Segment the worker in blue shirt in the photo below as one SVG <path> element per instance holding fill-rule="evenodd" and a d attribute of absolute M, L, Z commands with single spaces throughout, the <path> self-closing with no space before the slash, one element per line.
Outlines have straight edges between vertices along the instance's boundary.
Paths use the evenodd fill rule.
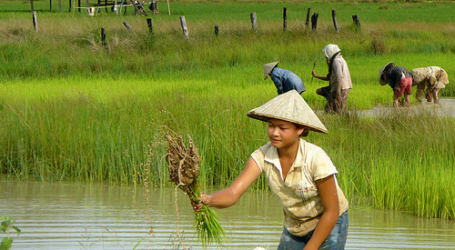
<path fill-rule="evenodd" d="M 279 68 L 277 66 L 279 62 L 271 62 L 273 63 L 264 64 L 264 79 L 265 81 L 269 75 L 276 87 L 279 95 L 287 92 L 294 89 L 300 94 L 306 91 L 304 84 L 300 77 L 294 73 L 288 70 Z"/>

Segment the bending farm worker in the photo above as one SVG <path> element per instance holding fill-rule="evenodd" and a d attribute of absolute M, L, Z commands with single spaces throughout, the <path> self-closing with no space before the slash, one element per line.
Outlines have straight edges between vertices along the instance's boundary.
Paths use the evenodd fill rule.
<path fill-rule="evenodd" d="M 412 74 L 405 68 L 401 66 L 396 66 L 392 61 L 380 69 L 379 72 L 380 84 L 384 86 L 384 85 L 388 84 L 394 91 L 393 104 L 394 108 L 399 106 L 398 99 L 404 95 L 404 101 L 406 106 L 410 106 L 410 96 L 412 93 L 411 89 L 413 84 Z"/>
<path fill-rule="evenodd" d="M 325 111 L 330 113 L 333 112 L 337 113 L 341 113 L 345 112 L 346 108 L 346 104 L 349 92 L 352 87 L 352 83 L 348 66 L 345 60 L 340 53 L 340 50 L 338 46 L 334 44 L 329 44 L 321 51 L 324 53 L 328 67 L 329 72 L 328 72 L 327 76 L 317 76 L 314 70 L 312 72 L 313 77 L 320 79 L 320 80 L 329 81 L 329 85 L 325 87 L 320 88 L 316 90 L 316 93 L 326 98 L 327 102 L 325 107 Z"/>
<path fill-rule="evenodd" d="M 200 203 L 192 202 L 194 211 L 199 211 L 204 204 L 210 207 L 223 208 L 233 206 L 260 175 L 264 174 L 271 191 L 280 199 L 284 214 L 284 227 L 277 250 L 291 249 L 308 250 L 318 249 L 337 250 L 344 249 L 346 241 L 348 228 L 348 202 L 336 179 L 337 170 L 327 153 L 321 148 L 303 139 L 311 132 L 329 133 L 325 127 L 297 91 L 292 90 L 274 98 L 260 107 L 250 110 L 246 115 L 252 118 L 267 122 L 267 134 L 270 141 L 252 153 L 242 172 L 230 186 L 211 195 L 203 194 L 199 197 Z"/>
<path fill-rule="evenodd" d="M 306 91 L 304 84 L 300 77 L 294 73 L 288 70 L 279 68 L 277 66 L 279 62 L 273 62 L 263 65 L 264 69 L 264 80 L 266 80 L 269 76 L 274 83 L 277 89 L 278 95 L 282 94 L 294 89 L 300 94 Z"/>
<path fill-rule="evenodd" d="M 449 82 L 448 75 L 445 70 L 440 67 L 436 66 L 432 66 L 428 67 L 418 68 L 411 70 L 411 74 L 413 78 L 413 85 L 417 85 L 416 98 L 420 103 L 425 92 L 425 97 L 427 100 L 427 102 L 432 102 L 434 99 L 434 104 L 439 104 L 439 99 L 438 95 L 440 90 L 446 86 Z"/>

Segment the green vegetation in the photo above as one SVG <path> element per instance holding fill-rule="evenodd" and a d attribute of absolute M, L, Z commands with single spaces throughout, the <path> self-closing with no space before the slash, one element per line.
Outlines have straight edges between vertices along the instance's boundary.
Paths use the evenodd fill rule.
<path fill-rule="evenodd" d="M 0 231 L 2 232 L 6 232 L 7 234 L 7 236 L 3 238 L 0 244 L 0 250 L 7 250 L 11 249 L 12 242 L 13 242 L 12 238 L 9 237 L 9 230 L 14 229 L 17 233 L 19 235 L 21 231 L 19 228 L 13 225 L 14 219 L 14 218 L 8 216 L 4 217 L 0 217 L 0 219 L 2 221 L 0 225 Z"/>
<path fill-rule="evenodd" d="M 275 96 L 276 90 L 271 82 L 262 80 L 262 64 L 278 60 L 281 67 L 292 70 L 302 77 L 308 90 L 302 95 L 310 106 L 320 111 L 326 103 L 314 91 L 327 83 L 311 78 L 312 62 L 317 61 L 316 72 L 323 75 L 327 68 L 321 50 L 328 43 L 338 43 L 350 68 L 354 86 L 348 100 L 348 109 L 353 112 L 379 105 L 391 106 L 392 92 L 389 87 L 378 85 L 378 69 L 390 61 L 409 69 L 437 65 L 447 70 L 451 83 L 441 92 L 442 96 L 455 97 L 454 17 L 455 3 L 425 3 L 289 2 L 285 4 L 272 2 L 171 2 L 171 16 L 164 4 L 160 3 L 160 14 L 152 16 L 154 31 L 150 34 L 144 17 L 129 14 L 120 16 L 102 11 L 98 16 L 90 17 L 84 13 L 68 13 L 48 12 L 44 9 L 38 12 L 38 32 L 34 31 L 28 2 L 0 2 L 0 29 L 0 171 L 3 178 L 10 180 L 71 181 L 107 181 L 127 184 L 148 181 L 155 187 L 169 187 L 165 149 L 160 143 L 160 127 L 166 126 L 183 134 L 190 134 L 201 155 L 200 182 L 206 188 L 229 185 L 243 168 L 250 153 L 267 142 L 265 124 L 246 117 L 246 112 Z M 366 118 L 354 115 L 334 116 L 317 113 L 330 132 L 327 136 L 311 132 L 307 139 L 325 149 L 340 172 L 338 179 L 351 203 L 371 204 L 377 208 L 407 210 L 421 216 L 455 218 L 455 193 L 450 185 L 455 181 L 453 117 L 441 117 L 419 112 L 414 116 L 408 114 L 408 109 L 397 108 L 395 114 L 387 117 Z M 305 27 L 307 7 L 319 13 L 318 31 L 314 32 Z M 178 16 L 186 16 L 190 39 L 183 37 Z M 259 28 L 256 33 L 251 31 L 250 12 L 257 12 Z M 285 5 L 288 9 L 288 30 L 282 31 L 282 11 Z M 336 8 L 340 32 L 334 32 L 330 14 Z M 361 32 L 352 23 L 352 14 L 358 14 L 362 23 Z M 101 45 L 100 28 L 106 28 L 107 48 Z M 262 178 L 254 184 L 253 189 L 267 189 L 266 181 Z M 219 37 L 214 34 L 213 25 L 221 27 Z M 123 25 L 126 20 L 135 33 L 129 32 Z M 25 11 L 2 11 L 17 6 Z"/>

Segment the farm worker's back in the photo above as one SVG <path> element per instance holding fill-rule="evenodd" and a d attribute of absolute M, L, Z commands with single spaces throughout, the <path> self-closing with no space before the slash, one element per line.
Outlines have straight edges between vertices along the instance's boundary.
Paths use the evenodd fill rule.
<path fill-rule="evenodd" d="M 291 71 L 286 69 L 278 68 L 278 62 L 272 62 L 274 63 L 264 64 L 264 81 L 269 76 L 274 83 L 278 94 L 282 94 L 294 89 L 300 94 L 306 91 L 304 84 L 300 77 Z"/>
<path fill-rule="evenodd" d="M 431 67 L 416 68 L 411 71 L 411 74 L 413 78 L 413 85 L 417 85 L 416 98 L 420 103 L 425 93 L 425 97 L 428 103 L 434 101 L 435 104 L 439 103 L 439 99 L 438 94 L 440 89 L 444 88 L 449 82 L 448 75 L 445 70 L 440 67 L 436 66 L 429 66 Z"/>

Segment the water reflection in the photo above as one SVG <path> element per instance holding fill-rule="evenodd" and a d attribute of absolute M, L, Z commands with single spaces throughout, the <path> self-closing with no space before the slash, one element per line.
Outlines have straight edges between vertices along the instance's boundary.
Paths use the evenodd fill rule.
<path fill-rule="evenodd" d="M 17 182 L 0 182 L 0 216 L 11 216 L 17 219 L 15 223 L 23 232 L 18 236 L 12 231 L 13 249 L 184 249 L 202 249 L 195 236 L 193 224 L 193 213 L 187 198 L 179 189 L 176 196 L 174 189 L 148 190 L 146 188 L 122 187 L 99 184 L 60 184 Z M 400 212 L 370 210 L 355 208 L 349 209 L 350 227 L 346 249 L 455 249 L 455 221 L 435 219 L 424 219 Z M 253 249 L 258 246 L 275 250 L 282 230 L 282 212 L 276 198 L 269 193 L 259 192 L 249 192 L 233 207 L 217 211 L 221 218 L 220 222 L 228 234 L 228 241 L 224 247 L 209 247 L 209 249 Z M 0 237 L 6 236 L 0 232 Z"/>

